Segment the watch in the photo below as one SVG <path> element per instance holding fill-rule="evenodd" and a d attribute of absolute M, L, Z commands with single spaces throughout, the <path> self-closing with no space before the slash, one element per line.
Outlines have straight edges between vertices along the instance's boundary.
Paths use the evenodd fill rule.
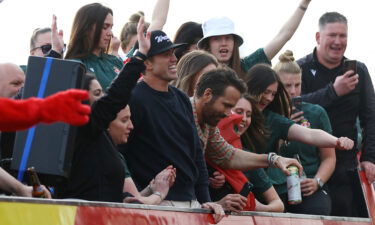
<path fill-rule="evenodd" d="M 315 179 L 317 182 L 319 187 L 322 188 L 323 187 L 325 183 L 318 177 L 315 178 Z"/>

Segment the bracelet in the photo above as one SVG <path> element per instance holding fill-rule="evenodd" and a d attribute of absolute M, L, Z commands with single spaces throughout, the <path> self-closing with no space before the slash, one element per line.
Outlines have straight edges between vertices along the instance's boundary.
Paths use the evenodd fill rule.
<path fill-rule="evenodd" d="M 268 155 L 267 159 L 269 167 L 272 167 L 273 165 L 271 161 L 271 158 L 275 155 L 277 154 L 273 152 L 270 152 Z"/>
<path fill-rule="evenodd" d="M 141 60 L 144 61 L 147 59 L 147 56 L 142 53 L 138 50 L 137 49 L 133 56 L 136 57 Z"/>
<path fill-rule="evenodd" d="M 267 160 L 270 168 L 271 167 L 276 167 L 276 162 L 280 157 L 280 156 L 273 152 L 270 152 L 268 155 Z"/>
<path fill-rule="evenodd" d="M 307 9 L 307 7 L 300 5 L 299 4 L 299 9 L 303 10 L 301 11 L 306 11 Z"/>
<path fill-rule="evenodd" d="M 161 193 L 157 191 L 153 192 L 153 195 L 156 195 L 160 197 L 161 201 L 163 201 L 163 198 Z"/>

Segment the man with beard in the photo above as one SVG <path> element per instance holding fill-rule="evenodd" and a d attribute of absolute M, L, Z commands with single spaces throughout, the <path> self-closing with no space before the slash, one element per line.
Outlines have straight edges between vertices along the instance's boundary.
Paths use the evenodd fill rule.
<path fill-rule="evenodd" d="M 240 79 L 232 69 L 228 68 L 222 69 L 215 69 L 203 74 L 197 86 L 195 94 L 191 101 L 193 109 L 194 118 L 200 140 L 207 159 L 225 169 L 235 169 L 245 171 L 257 168 L 264 168 L 269 166 L 273 166 L 281 169 L 284 173 L 288 174 L 286 167 L 292 164 L 298 166 L 301 172 L 301 167 L 295 159 L 291 159 L 278 156 L 274 153 L 266 154 L 258 154 L 240 150 L 227 143 L 221 135 L 219 129 L 216 127 L 219 121 L 231 114 L 231 110 L 246 90 L 246 84 Z M 238 211 L 246 204 L 246 199 L 238 195 L 228 195 L 218 202 L 226 209 Z"/>

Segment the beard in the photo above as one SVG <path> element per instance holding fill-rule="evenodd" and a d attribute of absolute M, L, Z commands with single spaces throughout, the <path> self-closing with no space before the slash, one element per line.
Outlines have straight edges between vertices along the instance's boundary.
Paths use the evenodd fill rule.
<path fill-rule="evenodd" d="M 202 113 L 203 122 L 211 126 L 217 126 L 217 125 L 220 121 L 222 119 L 226 117 L 226 114 L 219 112 L 216 111 L 213 107 L 213 103 L 209 102 L 205 104 L 203 108 Z"/>

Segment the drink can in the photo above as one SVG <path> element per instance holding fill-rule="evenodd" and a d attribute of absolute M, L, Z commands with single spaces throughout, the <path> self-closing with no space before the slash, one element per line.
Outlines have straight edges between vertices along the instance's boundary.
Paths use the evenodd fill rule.
<path fill-rule="evenodd" d="M 294 205 L 298 204 L 302 202 L 301 190 L 300 185 L 300 181 L 298 172 L 298 168 L 295 166 L 289 166 L 288 169 L 291 175 L 287 176 L 287 180 L 288 200 L 288 204 Z"/>

